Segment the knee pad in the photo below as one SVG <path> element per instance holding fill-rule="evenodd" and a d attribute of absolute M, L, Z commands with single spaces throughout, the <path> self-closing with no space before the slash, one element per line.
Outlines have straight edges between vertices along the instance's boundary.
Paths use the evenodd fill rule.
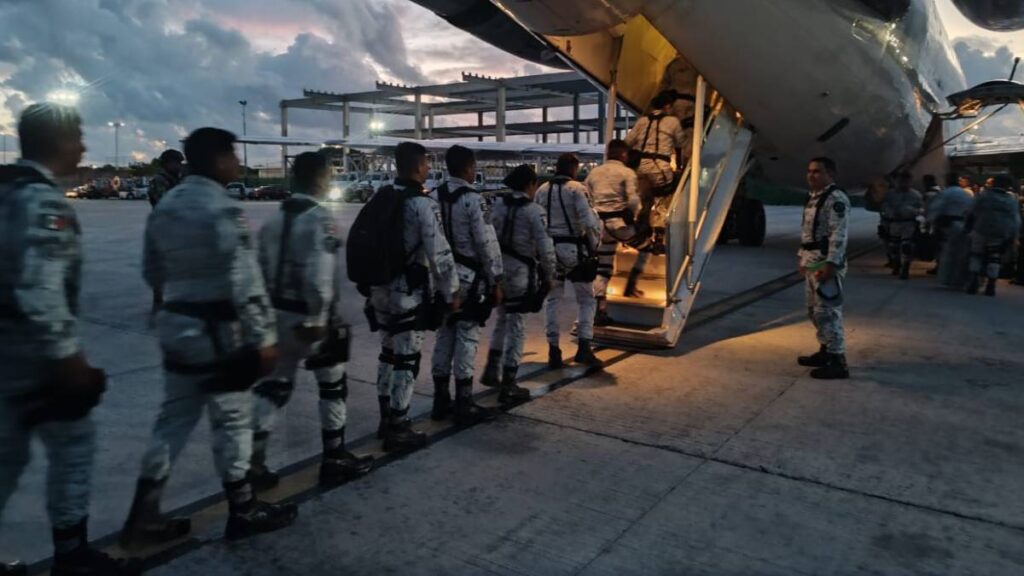
<path fill-rule="evenodd" d="M 347 378 L 347 373 L 339 380 L 332 382 L 318 382 L 319 392 L 319 396 L 321 400 L 347 400 L 348 393 Z"/>
<path fill-rule="evenodd" d="M 266 380 L 256 385 L 253 389 L 254 393 L 270 402 L 279 408 L 284 407 L 289 401 L 294 389 L 294 383 L 289 380 Z"/>
<path fill-rule="evenodd" d="M 417 352 L 412 354 L 394 354 L 391 358 L 391 362 L 394 371 L 408 371 L 412 372 L 414 378 L 418 376 L 420 370 L 421 358 L 421 353 Z"/>

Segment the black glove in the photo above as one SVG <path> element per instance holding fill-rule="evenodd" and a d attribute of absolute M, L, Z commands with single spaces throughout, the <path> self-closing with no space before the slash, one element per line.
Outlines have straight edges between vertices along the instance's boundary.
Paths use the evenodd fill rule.
<path fill-rule="evenodd" d="M 73 421 L 86 417 L 99 402 L 106 389 L 107 378 L 105 372 L 89 365 L 81 354 L 58 360 L 54 363 L 48 375 L 41 385 L 17 397 L 15 401 L 23 406 L 22 423 L 27 429 L 49 421 Z"/>

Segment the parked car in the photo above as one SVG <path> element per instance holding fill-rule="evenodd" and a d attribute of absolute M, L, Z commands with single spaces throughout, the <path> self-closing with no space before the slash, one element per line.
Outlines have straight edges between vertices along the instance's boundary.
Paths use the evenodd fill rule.
<path fill-rule="evenodd" d="M 123 189 L 118 191 L 118 198 L 124 200 L 148 199 L 148 187 L 137 187 L 139 188 Z"/>
<path fill-rule="evenodd" d="M 231 182 L 226 186 L 229 196 L 241 201 L 251 199 L 252 190 L 240 182 Z"/>
<path fill-rule="evenodd" d="M 345 189 L 342 196 L 343 201 L 350 203 L 353 202 L 359 202 L 366 203 L 375 191 L 371 184 L 366 181 L 361 181 L 350 186 Z"/>
<path fill-rule="evenodd" d="M 268 186 L 261 186 L 252 191 L 250 199 L 255 200 L 276 200 L 278 201 L 287 199 L 289 197 L 290 193 L 281 187 L 270 185 Z"/>
<path fill-rule="evenodd" d="M 393 178 L 388 172 L 369 172 L 363 181 L 368 182 L 375 192 L 382 186 L 392 184 Z"/>
<path fill-rule="evenodd" d="M 360 182 L 360 175 L 356 172 L 347 172 L 334 177 L 331 182 L 327 198 L 330 201 L 350 201 L 346 195 L 347 190 Z"/>

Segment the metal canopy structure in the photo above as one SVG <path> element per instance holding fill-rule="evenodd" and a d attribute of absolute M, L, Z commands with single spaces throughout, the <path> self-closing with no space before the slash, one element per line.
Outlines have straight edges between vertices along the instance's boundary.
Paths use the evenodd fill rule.
<path fill-rule="evenodd" d="M 493 138 L 500 143 L 513 135 L 535 135 L 539 141 L 547 143 L 551 134 L 572 134 L 572 143 L 580 143 L 580 133 L 596 132 L 598 144 L 603 142 L 606 110 L 605 93 L 584 77 L 574 72 L 563 72 L 508 78 L 496 78 L 463 72 L 461 82 L 418 86 L 410 86 L 378 81 L 375 90 L 350 93 L 337 93 L 305 89 L 302 98 L 281 100 L 281 136 L 288 136 L 288 109 L 300 109 L 339 112 L 342 117 L 342 138 L 350 136 L 352 114 L 368 115 L 372 127 L 377 115 L 405 116 L 413 119 L 412 128 L 371 130 L 371 135 L 415 139 L 452 138 Z M 523 111 L 541 110 L 541 120 L 507 123 L 508 111 Z M 476 122 L 461 123 L 457 125 L 435 126 L 435 117 L 475 114 Z M 549 120 L 549 110 L 553 108 L 572 108 L 571 118 L 563 120 Z M 629 129 L 629 118 L 625 110 L 618 111 L 614 124 L 617 132 Z M 581 118 L 581 106 L 596 105 L 597 117 Z M 484 124 L 484 114 L 494 114 L 494 121 Z M 287 152 L 282 151 L 282 163 L 286 161 Z"/>

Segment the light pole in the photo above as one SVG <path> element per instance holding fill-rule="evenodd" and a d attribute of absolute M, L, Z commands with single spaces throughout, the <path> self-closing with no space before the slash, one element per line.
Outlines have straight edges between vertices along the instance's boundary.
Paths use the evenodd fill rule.
<path fill-rule="evenodd" d="M 113 127 L 114 131 L 115 149 L 114 162 L 115 174 L 117 170 L 119 163 L 119 129 L 126 125 L 120 121 L 112 121 L 108 122 L 108 126 Z"/>
<path fill-rule="evenodd" d="M 243 142 L 243 182 L 246 187 L 248 184 L 248 176 L 247 153 L 247 144 Z M 242 108 L 243 137 L 245 137 L 247 132 L 246 121 L 246 112 L 247 100 L 239 100 L 238 102 Z"/>
<path fill-rule="evenodd" d="M 3 164 L 7 164 L 7 134 L 3 132 L 2 137 L 2 153 L 3 157 L 2 162 Z"/>

